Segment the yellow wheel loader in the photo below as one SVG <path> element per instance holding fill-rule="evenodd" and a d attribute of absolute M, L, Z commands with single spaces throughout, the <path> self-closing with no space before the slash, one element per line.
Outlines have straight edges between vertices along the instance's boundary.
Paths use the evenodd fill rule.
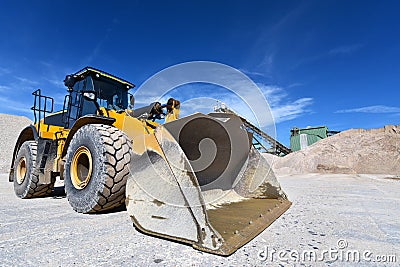
<path fill-rule="evenodd" d="M 251 144 L 252 134 L 246 131 L 241 118 L 233 114 L 221 113 L 201 114 L 197 113 L 179 119 L 180 101 L 171 98 L 163 105 L 157 102 L 134 110 L 134 98 L 128 91 L 135 86 L 127 81 L 91 67 L 87 67 L 74 74 L 66 76 L 64 82 L 68 90 L 62 111 L 53 112 L 53 98 L 42 95 L 39 89 L 33 93 L 35 123 L 21 131 L 15 147 L 8 181 L 13 182 L 16 195 L 21 198 L 43 197 L 51 194 L 57 177 L 64 181 L 66 195 L 70 204 L 76 212 L 91 213 L 106 211 L 125 204 L 135 227 L 145 233 L 189 244 L 197 249 L 218 255 L 230 255 L 261 232 L 287 210 L 291 204 L 282 190 L 268 163 Z"/>

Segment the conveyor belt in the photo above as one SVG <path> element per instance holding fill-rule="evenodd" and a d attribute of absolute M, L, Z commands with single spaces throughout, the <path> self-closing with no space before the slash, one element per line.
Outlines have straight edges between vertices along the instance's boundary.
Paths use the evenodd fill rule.
<path fill-rule="evenodd" d="M 219 107 L 215 109 L 216 112 L 231 113 L 232 113 L 240 117 L 249 132 L 253 133 L 253 145 L 256 149 L 261 150 L 265 150 L 262 152 L 265 152 L 277 155 L 282 156 L 289 154 L 291 150 L 279 142 L 274 139 L 274 138 L 267 134 L 244 118 L 234 112 L 226 107 Z M 265 146 L 259 141 L 261 140 L 270 144 L 271 148 L 269 149 L 265 148 Z"/>

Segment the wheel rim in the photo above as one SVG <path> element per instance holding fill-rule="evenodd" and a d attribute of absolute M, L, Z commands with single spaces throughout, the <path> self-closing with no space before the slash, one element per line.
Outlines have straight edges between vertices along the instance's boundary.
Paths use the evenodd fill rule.
<path fill-rule="evenodd" d="M 25 157 L 21 157 L 21 158 L 18 163 L 17 168 L 16 178 L 18 184 L 22 184 L 25 179 L 26 173 L 26 161 Z"/>
<path fill-rule="evenodd" d="M 75 152 L 73 156 L 70 169 L 71 179 L 73 185 L 76 189 L 80 190 L 85 188 L 89 182 L 91 177 L 92 169 L 92 157 L 90 152 L 88 148 L 81 146 Z"/>

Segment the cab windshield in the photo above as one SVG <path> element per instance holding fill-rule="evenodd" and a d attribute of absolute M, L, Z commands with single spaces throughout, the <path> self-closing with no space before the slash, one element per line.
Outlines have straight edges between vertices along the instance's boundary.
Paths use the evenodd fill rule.
<path fill-rule="evenodd" d="M 67 117 L 68 119 L 67 126 L 72 125 L 79 117 L 90 114 L 97 114 L 97 108 L 94 102 L 83 97 L 82 96 L 83 93 L 89 91 L 96 91 L 97 103 L 102 107 L 119 111 L 124 110 L 128 108 L 128 89 L 125 85 L 106 77 L 94 75 L 93 76 L 89 75 L 74 84 L 68 96 L 68 106 Z"/>
<path fill-rule="evenodd" d="M 127 109 L 128 105 L 128 91 L 123 84 L 118 83 L 112 80 L 106 79 L 102 77 L 94 77 L 93 82 L 93 87 L 96 92 L 99 105 L 103 107 L 108 109 L 119 110 Z"/>
<path fill-rule="evenodd" d="M 114 110 L 118 111 L 122 110 L 127 109 L 128 105 L 128 91 L 123 84 L 117 83 L 112 80 L 99 77 L 95 77 L 87 76 L 86 78 L 76 83 L 75 84 L 71 93 L 71 99 L 72 103 L 71 110 L 71 116 L 72 114 L 74 119 L 84 115 L 91 114 L 96 114 L 96 108 L 95 104 L 91 101 L 82 98 L 82 109 L 80 115 L 79 112 L 77 103 L 80 102 L 80 92 L 89 91 L 95 91 L 97 96 L 97 101 L 100 106 L 105 108 Z"/>

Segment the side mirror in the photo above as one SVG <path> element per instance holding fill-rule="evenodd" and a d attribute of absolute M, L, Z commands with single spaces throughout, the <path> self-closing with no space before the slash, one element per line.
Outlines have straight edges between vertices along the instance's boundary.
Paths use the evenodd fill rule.
<path fill-rule="evenodd" d="M 131 94 L 128 95 L 130 96 L 129 107 L 128 105 L 129 109 L 133 109 L 134 108 L 134 104 L 135 100 L 133 95 Z"/>
<path fill-rule="evenodd" d="M 96 92 L 94 91 L 87 91 L 83 92 L 83 97 L 87 100 L 92 101 L 96 101 L 97 95 L 96 97 Z"/>
<path fill-rule="evenodd" d="M 100 110 L 100 106 L 97 101 L 97 96 L 96 91 L 92 90 L 88 91 L 84 91 L 83 94 L 84 99 L 89 100 L 87 101 L 92 101 L 95 105 L 97 110 L 102 117 L 104 115 L 101 109 Z"/>

